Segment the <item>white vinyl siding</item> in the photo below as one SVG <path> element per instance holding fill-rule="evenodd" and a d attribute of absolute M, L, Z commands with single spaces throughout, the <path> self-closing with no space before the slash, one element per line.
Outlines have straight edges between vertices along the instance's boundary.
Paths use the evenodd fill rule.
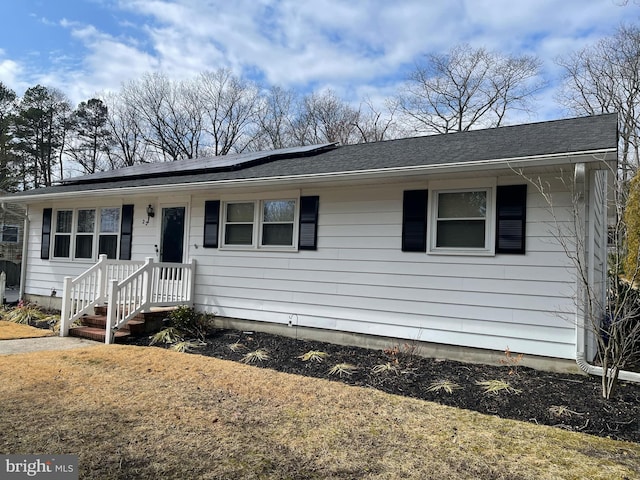
<path fill-rule="evenodd" d="M 378 187 L 352 187 L 303 191 L 303 195 L 320 195 L 318 251 L 292 253 L 190 249 L 190 255 L 198 259 L 196 305 L 224 316 L 345 331 L 491 349 L 502 351 L 508 346 L 512 351 L 566 358 L 573 357 L 575 340 L 571 316 L 575 314 L 574 283 L 566 256 L 549 231 L 549 210 L 533 189 L 528 195 L 527 254 L 486 256 L 450 255 L 427 255 L 401 251 L 402 195 L 405 185 Z M 194 200 L 191 238 L 202 238 L 204 200 Z M 507 183 L 522 183 L 522 178 L 510 177 L 501 180 Z M 558 202 L 569 202 L 569 195 L 557 194 Z"/>

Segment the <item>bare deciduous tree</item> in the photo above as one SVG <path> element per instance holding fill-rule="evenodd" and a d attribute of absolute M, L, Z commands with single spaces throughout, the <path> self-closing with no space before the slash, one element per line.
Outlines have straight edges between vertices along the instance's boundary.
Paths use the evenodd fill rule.
<path fill-rule="evenodd" d="M 640 164 L 639 150 L 640 106 L 640 28 L 635 26 L 620 26 L 614 35 L 603 39 L 593 45 L 556 61 L 565 71 L 563 84 L 557 96 L 558 100 L 574 114 L 581 115 L 589 115 L 618 112 L 619 117 L 620 163 L 623 182 L 629 180 Z"/>
<path fill-rule="evenodd" d="M 369 98 L 360 105 L 355 126 L 358 133 L 358 143 L 366 143 L 386 140 L 396 138 L 402 136 L 402 131 L 395 120 L 395 116 L 398 108 L 398 103 L 390 99 L 386 103 L 386 113 L 375 107 Z"/>
<path fill-rule="evenodd" d="M 125 102 L 134 109 L 139 123 L 139 131 L 147 143 L 156 150 L 163 159 L 172 161 L 188 158 L 194 158 L 198 156 L 202 131 L 202 121 L 200 105 L 192 103 L 198 98 L 193 91 L 195 87 L 192 83 L 172 81 L 163 74 L 159 73 L 145 75 L 140 81 L 132 81 L 123 85 L 121 94 Z"/>
<path fill-rule="evenodd" d="M 261 98 L 261 105 L 257 112 L 257 120 L 259 125 L 259 129 L 256 141 L 253 146 L 259 150 L 278 149 L 296 146 L 296 142 L 294 136 L 294 129 L 293 125 L 297 116 L 298 97 L 294 90 L 275 86 L 269 89 Z"/>
<path fill-rule="evenodd" d="M 515 110 L 529 111 L 532 98 L 542 86 L 539 76 L 541 63 L 538 58 L 530 56 L 506 56 L 488 51 L 483 48 L 474 49 L 468 45 L 460 45 L 445 54 L 428 54 L 423 64 L 418 64 L 397 99 L 400 110 L 418 133 L 446 133 L 464 131 L 479 127 L 497 127 L 505 122 L 508 114 Z"/>
<path fill-rule="evenodd" d="M 103 100 L 108 107 L 107 124 L 112 142 L 107 153 L 111 170 L 123 167 L 132 166 L 141 163 L 152 161 L 152 158 L 147 158 L 148 148 L 141 131 L 140 121 L 137 117 L 134 107 L 127 102 L 119 92 L 118 94 L 108 94 L 103 96 Z"/>
<path fill-rule="evenodd" d="M 225 155 L 233 151 L 239 153 L 248 148 L 258 132 L 257 121 L 257 116 L 259 109 L 259 93 L 257 87 L 251 83 L 233 75 L 229 69 L 221 69 L 214 72 L 204 72 L 197 78 L 198 90 L 198 95 L 202 103 L 203 113 L 202 129 L 208 136 L 209 147 L 213 155 Z"/>
<path fill-rule="evenodd" d="M 356 143 L 357 133 L 356 125 L 360 114 L 346 103 L 339 99 L 333 91 L 327 90 L 321 93 L 313 93 L 304 97 L 300 113 L 294 124 L 294 134 L 298 144 L 303 145 L 317 144 L 329 142 L 338 142 L 344 144 Z"/>

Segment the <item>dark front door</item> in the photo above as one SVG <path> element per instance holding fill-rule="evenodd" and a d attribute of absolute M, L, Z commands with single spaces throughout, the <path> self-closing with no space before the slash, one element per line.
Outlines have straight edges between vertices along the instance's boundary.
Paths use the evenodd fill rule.
<path fill-rule="evenodd" d="M 160 261 L 164 262 L 183 263 L 184 243 L 185 213 L 185 207 L 169 207 L 167 208 L 162 208 L 162 224 L 160 254 Z"/>

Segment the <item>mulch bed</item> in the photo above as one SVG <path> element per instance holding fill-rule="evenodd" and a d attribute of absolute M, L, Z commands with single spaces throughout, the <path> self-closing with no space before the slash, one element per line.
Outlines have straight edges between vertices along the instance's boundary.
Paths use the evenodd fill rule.
<path fill-rule="evenodd" d="M 384 350 L 376 350 L 289 338 L 265 333 L 219 330 L 207 338 L 207 345 L 197 349 L 192 353 L 240 362 L 246 353 L 263 348 L 268 354 L 268 359 L 251 364 L 288 373 L 322 378 L 359 386 L 373 388 L 389 393 L 426 400 L 487 414 L 606 437 L 640 443 L 640 384 L 621 382 L 614 399 L 606 400 L 601 397 L 600 377 L 551 373 L 518 366 L 516 358 L 502 366 L 491 366 L 420 357 L 412 345 L 399 343 Z M 496 393 L 487 393 L 476 383 L 490 380 L 504 380 L 516 391 L 503 390 Z M 327 352 L 328 356 L 323 362 L 303 361 L 298 357 L 311 350 Z M 433 383 L 442 380 L 452 382 L 458 386 L 452 392 L 428 390 Z M 339 363 L 348 363 L 358 368 L 350 374 L 330 374 L 329 370 Z M 149 345 L 148 337 L 128 339 L 128 344 Z M 229 346 L 237 341 L 247 348 L 233 352 Z M 389 364 L 391 369 L 377 367 Z"/>

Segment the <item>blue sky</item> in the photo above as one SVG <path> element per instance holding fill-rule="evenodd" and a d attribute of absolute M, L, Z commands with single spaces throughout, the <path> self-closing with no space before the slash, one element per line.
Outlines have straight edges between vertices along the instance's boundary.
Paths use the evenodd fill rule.
<path fill-rule="evenodd" d="M 331 88 L 345 100 L 357 104 L 367 96 L 375 103 L 395 93 L 415 64 L 427 52 L 445 52 L 460 42 L 508 54 L 537 54 L 544 62 L 544 76 L 551 86 L 540 95 L 533 120 L 556 118 L 564 114 L 553 101 L 553 92 L 560 73 L 553 60 L 612 34 L 619 24 L 639 22 L 640 8 L 635 0 L 360 0 L 3 0 L 0 22 L 0 80 L 19 94 L 38 83 L 64 91 L 75 104 L 105 91 L 118 90 L 121 83 L 157 70 L 177 79 L 187 78 L 203 71 L 227 67 L 239 75 L 272 85 L 295 88 L 303 92 Z"/>

